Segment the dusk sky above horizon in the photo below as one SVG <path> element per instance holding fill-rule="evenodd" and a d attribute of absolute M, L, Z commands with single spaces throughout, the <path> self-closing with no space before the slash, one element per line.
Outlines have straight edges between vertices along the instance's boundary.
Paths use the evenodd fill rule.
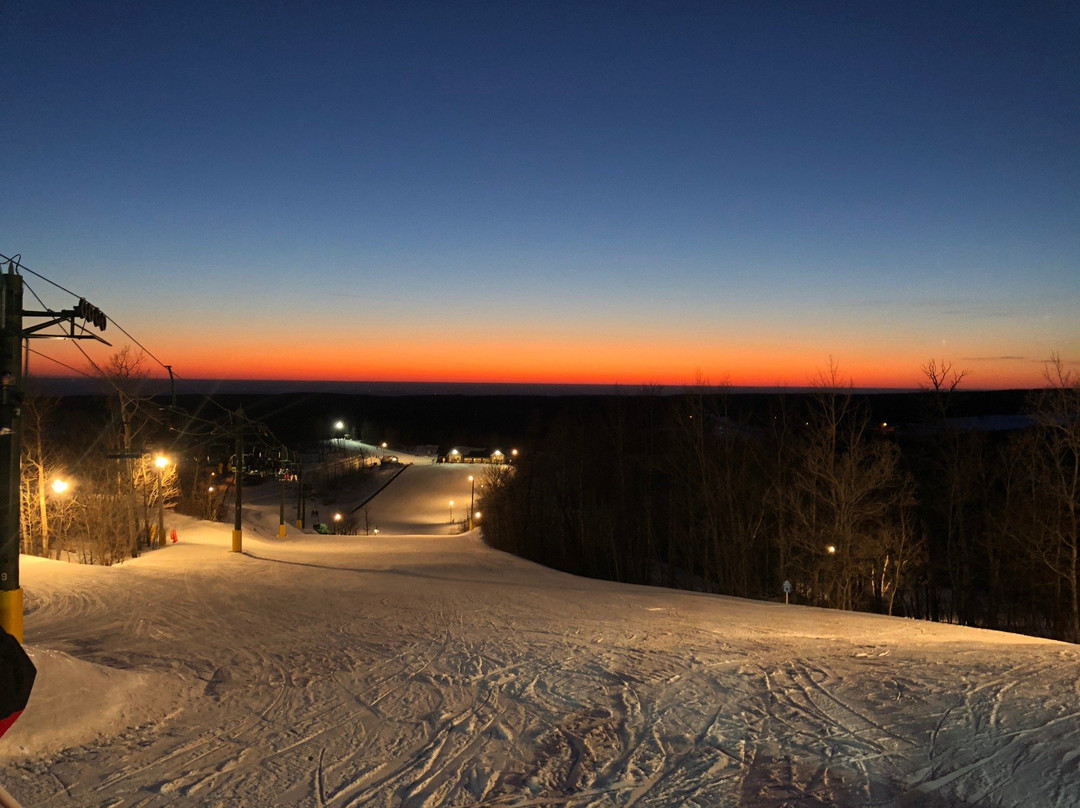
<path fill-rule="evenodd" d="M 1080 6 L 1073 2 L 445 2 L 15 2 L 0 9 L 7 51 L 0 73 L 7 114 L 0 171 L 4 189 L 0 252 L 98 306 L 154 355 L 146 369 L 198 378 L 642 384 L 808 385 L 832 362 L 858 387 L 918 387 L 929 359 L 950 361 L 971 388 L 1036 387 L 1051 354 L 1080 371 Z M 88 364 L 70 343 L 34 340 L 30 373 L 61 376 Z M 29 274 L 25 282 L 51 308 L 71 307 L 72 297 Z M 81 344 L 101 364 L 111 349 Z M 120 348 L 125 336 L 112 326 L 103 336 Z"/>

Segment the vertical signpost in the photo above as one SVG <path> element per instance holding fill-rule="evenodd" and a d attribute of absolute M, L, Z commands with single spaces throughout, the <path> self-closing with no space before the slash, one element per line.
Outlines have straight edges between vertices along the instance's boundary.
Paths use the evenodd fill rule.
<path fill-rule="evenodd" d="M 22 279 L 9 263 L 8 272 L 0 275 L 0 626 L 19 641 L 23 642 L 23 596 L 19 580 L 20 522 L 19 483 L 20 477 L 22 379 L 21 373 L 22 319 Z"/>
<path fill-rule="evenodd" d="M 285 508 L 286 508 L 285 479 L 287 465 L 280 470 L 279 489 L 280 498 L 279 517 L 279 525 L 278 534 L 279 538 L 286 538 L 286 533 Z"/>

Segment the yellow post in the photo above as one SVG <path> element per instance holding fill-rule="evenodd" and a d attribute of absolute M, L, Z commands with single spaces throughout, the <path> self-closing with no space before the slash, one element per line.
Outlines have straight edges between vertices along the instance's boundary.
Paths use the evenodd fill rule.
<path fill-rule="evenodd" d="M 6 632 L 22 643 L 24 638 L 23 611 L 23 591 L 19 588 L 12 590 L 0 590 L 0 624 Z"/>
<path fill-rule="evenodd" d="M 231 552 L 242 552 L 242 529 L 234 529 L 232 532 L 232 545 Z"/>
<path fill-rule="evenodd" d="M 278 532 L 279 538 L 286 538 L 286 525 L 282 522 L 279 526 L 279 530 Z"/>

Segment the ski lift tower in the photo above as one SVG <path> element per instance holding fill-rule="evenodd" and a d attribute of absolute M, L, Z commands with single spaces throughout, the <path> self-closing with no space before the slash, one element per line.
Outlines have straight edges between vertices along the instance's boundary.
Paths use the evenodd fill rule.
<path fill-rule="evenodd" d="M 83 324 L 76 325 L 76 319 L 88 322 L 104 332 L 108 320 L 101 311 L 82 298 L 74 309 L 58 311 L 23 311 L 23 282 L 16 270 L 17 261 L 10 259 L 6 273 L 0 274 L 0 628 L 23 642 L 23 594 L 19 584 L 20 522 L 21 407 L 23 399 L 23 341 L 32 338 L 95 339 L 109 346 L 105 340 L 89 332 Z M 46 320 L 24 329 L 23 317 L 42 318 Z M 44 333 L 48 329 L 62 324 L 67 327 L 64 333 Z"/>

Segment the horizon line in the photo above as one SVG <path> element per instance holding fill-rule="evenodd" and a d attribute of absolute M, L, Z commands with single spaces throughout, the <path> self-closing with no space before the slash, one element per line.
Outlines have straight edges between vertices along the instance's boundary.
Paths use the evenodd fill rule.
<path fill-rule="evenodd" d="M 553 396 L 562 395 L 596 395 L 639 394 L 673 395 L 704 391 L 713 394 L 809 393 L 823 390 L 844 391 L 861 394 L 911 394 L 929 391 L 919 387 L 858 387 L 854 385 L 838 387 L 769 385 L 694 384 L 668 385 L 645 382 L 634 384 L 610 383 L 494 382 L 293 380 L 287 379 L 178 379 L 173 383 L 167 378 L 153 377 L 139 380 L 147 395 L 255 394 L 308 393 L 338 393 L 392 396 L 407 395 L 507 395 L 524 394 Z M 90 377 L 48 376 L 33 375 L 25 381 L 27 387 L 43 388 L 51 394 L 86 395 L 101 392 L 102 379 Z M 956 391 L 974 393 L 1025 391 L 1035 388 L 1018 387 L 972 388 Z"/>

